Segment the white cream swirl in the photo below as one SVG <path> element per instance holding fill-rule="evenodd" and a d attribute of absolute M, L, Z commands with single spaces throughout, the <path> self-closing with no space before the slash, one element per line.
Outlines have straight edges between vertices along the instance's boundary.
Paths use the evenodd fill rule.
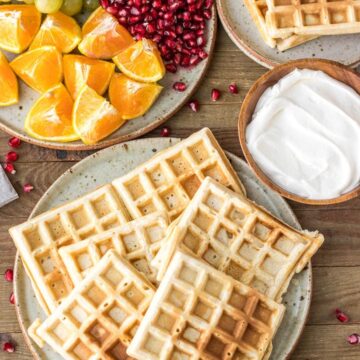
<path fill-rule="evenodd" d="M 284 77 L 272 87 L 267 89 L 258 101 L 252 120 L 246 130 L 246 139 L 248 148 L 259 167 L 279 186 L 290 192 L 309 199 L 332 199 L 353 189 L 360 183 L 360 97 L 352 88 L 320 71 L 304 69 L 297 69 Z"/>

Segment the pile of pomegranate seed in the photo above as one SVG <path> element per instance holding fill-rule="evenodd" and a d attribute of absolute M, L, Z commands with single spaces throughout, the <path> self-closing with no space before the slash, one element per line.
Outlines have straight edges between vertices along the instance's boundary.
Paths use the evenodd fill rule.
<path fill-rule="evenodd" d="M 213 0 L 100 0 L 101 6 L 118 19 L 119 23 L 126 27 L 135 39 L 139 40 L 144 37 L 152 40 L 157 43 L 160 52 L 165 62 L 168 72 L 176 73 L 178 66 L 187 67 L 196 65 L 209 56 L 204 49 L 207 41 L 205 30 L 207 20 L 211 19 L 212 13 Z"/>

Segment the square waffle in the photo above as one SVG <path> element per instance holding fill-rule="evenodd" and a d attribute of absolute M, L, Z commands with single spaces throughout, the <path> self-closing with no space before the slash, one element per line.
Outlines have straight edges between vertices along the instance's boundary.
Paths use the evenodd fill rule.
<path fill-rule="evenodd" d="M 151 267 L 151 262 L 159 250 L 162 242 L 166 238 L 166 233 L 169 223 L 168 217 L 166 213 L 153 213 L 147 216 L 139 218 L 113 229 L 94 236 L 86 240 L 67 246 L 60 248 L 59 253 L 65 265 L 69 275 L 75 286 L 85 277 L 109 249 L 115 249 L 121 256 L 125 258 L 150 281 L 156 283 L 156 271 Z"/>
<path fill-rule="evenodd" d="M 338 1 L 324 0 L 267 0 L 268 10 L 266 17 L 266 23 L 269 30 L 270 36 L 282 38 L 290 36 L 290 34 L 315 35 L 328 35 L 358 33 L 360 32 L 360 0 L 342 0 Z"/>
<path fill-rule="evenodd" d="M 134 218 L 146 215 L 155 211 L 166 211 L 172 220 L 178 216 L 185 208 L 198 189 L 205 177 L 209 176 L 238 193 L 245 193 L 244 189 L 230 163 L 209 128 L 204 128 L 181 142 L 161 152 L 126 175 L 112 182 L 117 190 L 130 214 Z"/>
<path fill-rule="evenodd" d="M 208 360 L 234 360 L 243 359 L 262 360 L 267 350 L 271 351 L 271 342 L 280 324 L 285 310 L 284 306 L 275 302 L 251 288 L 235 280 L 200 260 L 181 252 L 176 252 L 146 314 L 128 348 L 128 354 L 139 360 L 165 360 L 170 359 L 193 360 L 201 359 Z"/>
<path fill-rule="evenodd" d="M 285 292 L 294 273 L 301 271 L 321 245 L 324 240 L 322 234 L 297 231 L 281 222 L 262 208 L 244 197 L 238 195 L 208 178 L 203 183 L 190 204 L 179 219 L 166 242 L 154 260 L 154 264 L 159 269 L 158 280 L 162 278 L 176 250 L 181 249 L 202 259 L 215 268 L 252 287 L 269 297 L 281 302 L 281 296 Z"/>
<path fill-rule="evenodd" d="M 317 37 L 315 36 L 304 36 L 292 34 L 283 39 L 279 38 L 277 39 L 270 36 L 268 29 L 266 25 L 266 14 L 268 10 L 266 0 L 244 0 L 245 4 L 260 34 L 266 44 L 272 48 L 277 47 L 279 51 L 284 51 L 294 47 L 302 44 Z"/>
<path fill-rule="evenodd" d="M 151 284 L 126 261 L 111 250 L 107 252 L 101 260 L 81 283 L 79 283 L 62 303 L 43 323 L 37 321 L 31 329 L 31 334 L 39 345 L 48 344 L 65 359 L 77 360 L 100 359 L 111 359 L 122 360 L 127 358 L 126 347 L 133 337 L 149 305 L 154 294 L 154 290 Z"/>
<path fill-rule="evenodd" d="M 48 314 L 55 309 L 73 288 L 73 284 L 58 253 L 60 247 L 82 241 L 94 235 L 128 222 L 130 218 L 128 214 L 111 185 L 106 185 L 76 200 L 45 213 L 11 229 L 9 231 L 20 253 L 26 270 L 30 278 L 37 297 L 44 310 Z"/>

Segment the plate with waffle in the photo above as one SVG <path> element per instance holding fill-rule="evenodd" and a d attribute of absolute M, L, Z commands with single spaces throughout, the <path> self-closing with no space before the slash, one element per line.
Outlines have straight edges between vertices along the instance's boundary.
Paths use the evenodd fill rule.
<path fill-rule="evenodd" d="M 18 318 L 27 343 L 36 359 L 187 359 L 285 359 L 295 347 L 305 324 L 310 305 L 312 286 L 311 258 L 324 241 L 322 235 L 316 232 L 302 231 L 296 218 L 284 200 L 259 182 L 246 164 L 235 156 L 222 150 L 210 130 L 205 128 L 183 140 L 172 138 L 140 139 L 105 149 L 77 164 L 62 175 L 48 190 L 36 206 L 28 221 L 9 229 L 18 251 L 15 269 L 15 291 Z"/>
<path fill-rule="evenodd" d="M 344 1 L 292 0 L 217 0 L 217 8 L 222 23 L 227 33 L 240 50 L 255 61 L 268 68 L 293 60 L 304 58 L 322 58 L 336 61 L 346 65 L 354 67 L 359 64 L 359 53 L 360 47 L 358 43 L 360 28 L 359 5 L 356 1 L 351 3 Z"/>

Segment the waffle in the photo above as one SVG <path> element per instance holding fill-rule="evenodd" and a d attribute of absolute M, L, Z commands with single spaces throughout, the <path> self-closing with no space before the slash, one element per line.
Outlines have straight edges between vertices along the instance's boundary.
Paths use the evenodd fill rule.
<path fill-rule="evenodd" d="M 266 44 L 272 48 L 277 47 L 279 51 L 284 51 L 302 44 L 317 37 L 315 36 L 304 36 L 291 34 L 283 39 L 279 38 L 277 39 L 270 36 L 266 23 L 265 19 L 268 8 L 265 0 L 244 0 L 245 4 L 260 34 Z"/>
<path fill-rule="evenodd" d="M 80 242 L 60 248 L 59 253 L 74 284 L 78 284 L 109 249 L 115 249 L 119 254 L 125 258 L 139 271 L 144 274 L 147 279 L 156 284 L 156 272 L 151 266 L 151 262 L 159 250 L 162 242 L 166 236 L 169 221 L 166 213 L 154 213 L 147 216 L 136 219 L 115 229 L 107 231 Z"/>
<path fill-rule="evenodd" d="M 300 232 L 285 225 L 262 208 L 244 197 L 238 195 L 208 178 L 204 182 L 170 234 L 169 238 L 156 257 L 155 264 L 159 270 L 158 281 L 162 278 L 176 249 L 182 249 L 203 259 L 215 268 L 252 287 L 269 297 L 281 302 L 281 296 L 285 292 L 294 273 L 302 270 L 321 245 L 324 239 L 322 235 L 317 233 Z"/>
<path fill-rule="evenodd" d="M 174 257 L 155 296 L 128 349 L 128 354 L 139 360 L 163 360 L 172 359 L 193 360 L 202 359 L 207 360 L 244 359 L 259 360 L 263 358 L 279 326 L 285 309 L 283 305 L 277 303 L 256 291 L 217 270 L 200 260 L 181 252 L 177 252 Z"/>
<path fill-rule="evenodd" d="M 245 193 L 241 183 L 227 158 L 209 129 L 205 128 L 188 138 L 161 152 L 128 174 L 97 190 L 81 198 L 36 217 L 23 224 L 10 229 L 10 233 L 20 253 L 26 270 L 31 280 L 37 299 L 47 314 L 51 313 L 73 288 L 73 284 L 66 271 L 58 253 L 58 249 L 63 246 L 79 242 L 92 236 L 114 228 L 129 221 L 158 211 L 166 212 L 172 220 L 180 214 L 190 201 L 205 177 L 210 176 L 226 186 L 239 193 Z"/>
<path fill-rule="evenodd" d="M 275 37 L 284 38 L 293 33 L 305 35 L 328 35 L 358 33 L 360 32 L 360 0 L 342 0 L 338 1 L 324 0 L 266 0 L 269 9 L 266 15 L 266 22 L 270 36 Z"/>
<path fill-rule="evenodd" d="M 209 129 L 205 128 L 181 142 L 161 152 L 128 174 L 112 182 L 121 196 L 129 212 L 133 218 L 143 216 L 155 211 L 166 211 L 173 221 L 185 208 L 201 184 L 205 177 L 209 176 L 238 193 L 245 193 L 244 189 L 235 172 L 215 138 Z"/>
<path fill-rule="evenodd" d="M 43 323 L 38 320 L 32 328 L 32 333 L 39 344 L 47 343 L 65 359 L 77 360 L 100 359 L 127 359 L 126 347 L 133 337 L 149 305 L 154 294 L 154 290 L 151 284 L 126 261 L 111 250 L 107 252 L 101 260 L 92 270 L 84 280 L 76 286 L 70 294 L 63 302 Z"/>
<path fill-rule="evenodd" d="M 62 261 L 58 253 L 58 249 L 63 246 L 79 242 L 99 233 L 127 222 L 131 219 L 110 184 L 106 185 L 74 201 L 47 212 L 9 230 L 22 258 L 25 268 L 31 280 L 37 299 L 47 314 L 53 311 L 70 292 L 73 286 Z"/>

